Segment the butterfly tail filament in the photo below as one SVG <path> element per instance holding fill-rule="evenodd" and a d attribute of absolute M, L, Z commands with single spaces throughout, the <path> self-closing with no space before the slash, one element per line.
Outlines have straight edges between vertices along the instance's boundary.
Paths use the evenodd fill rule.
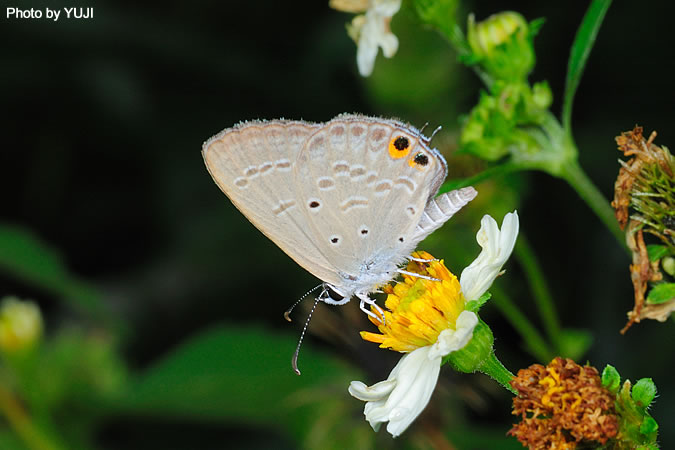
<path fill-rule="evenodd" d="M 473 187 L 466 187 L 461 189 L 452 191 L 441 195 L 429 201 L 417 226 L 415 238 L 421 240 L 435 230 L 439 228 L 457 212 L 464 206 L 476 197 L 477 193 Z"/>

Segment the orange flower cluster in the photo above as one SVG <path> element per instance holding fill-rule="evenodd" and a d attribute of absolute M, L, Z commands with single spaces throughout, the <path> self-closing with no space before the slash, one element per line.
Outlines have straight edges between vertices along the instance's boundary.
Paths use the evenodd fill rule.
<path fill-rule="evenodd" d="M 575 449 L 579 443 L 592 441 L 604 444 L 609 439 L 615 437 L 618 431 L 618 420 L 614 412 L 614 397 L 603 387 L 597 370 L 590 366 L 581 367 L 572 360 L 556 357 L 547 367 L 537 364 L 521 370 L 511 382 L 512 387 L 519 393 L 513 400 L 513 414 L 521 416 L 522 420 L 507 433 L 516 437 L 523 445 L 533 449 Z"/>

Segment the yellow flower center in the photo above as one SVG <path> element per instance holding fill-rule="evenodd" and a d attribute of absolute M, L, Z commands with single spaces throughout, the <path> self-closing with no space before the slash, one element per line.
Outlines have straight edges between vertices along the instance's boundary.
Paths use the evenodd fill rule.
<path fill-rule="evenodd" d="M 461 293 L 459 281 L 444 265 L 442 260 L 435 260 L 429 253 L 420 251 L 412 254 L 415 258 L 427 260 L 426 262 L 411 261 L 405 270 L 435 279 L 431 280 L 403 274 L 403 282 L 395 282 L 384 287 L 383 291 L 388 294 L 385 304 L 385 323 L 382 323 L 379 312 L 373 308 L 376 318 L 370 317 L 371 321 L 377 326 L 381 334 L 362 331 L 361 335 L 364 340 L 379 343 L 381 348 L 388 348 L 401 352 L 408 352 L 435 343 L 442 330 L 454 329 L 457 318 L 464 309 L 465 299 Z"/>

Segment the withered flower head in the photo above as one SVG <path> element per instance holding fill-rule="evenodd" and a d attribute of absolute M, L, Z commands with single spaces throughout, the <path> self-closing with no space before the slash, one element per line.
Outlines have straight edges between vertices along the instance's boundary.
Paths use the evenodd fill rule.
<path fill-rule="evenodd" d="M 596 369 L 590 366 L 580 366 L 572 360 L 556 357 L 547 367 L 537 364 L 525 369 L 521 369 L 510 384 L 519 392 L 513 401 L 513 415 L 521 415 L 521 421 L 508 432 L 523 444 L 531 449 L 575 449 L 580 442 L 588 443 L 592 442 L 604 444 L 607 440 L 616 436 L 618 431 L 618 420 L 614 410 L 614 396 L 602 386 L 601 379 Z"/>
<path fill-rule="evenodd" d="M 616 138 L 619 150 L 630 159 L 626 162 L 619 160 L 622 166 L 615 184 L 615 196 L 612 202 L 618 222 L 622 229 L 626 229 L 626 242 L 633 255 L 633 262 L 630 268 L 632 281 L 634 288 L 634 308 L 628 315 L 630 319 L 622 331 L 623 334 L 633 323 L 645 318 L 665 321 L 675 309 L 675 298 L 672 294 L 672 288 L 664 285 L 646 297 L 649 282 L 655 285 L 667 283 L 659 267 L 662 260 L 665 268 L 675 255 L 675 161 L 668 149 L 654 144 L 655 132 L 647 139 L 643 138 L 642 128 L 636 126 L 632 131 L 623 133 Z M 653 246 L 651 253 L 645 242 L 643 233 L 647 233 L 658 238 L 660 246 Z"/>
<path fill-rule="evenodd" d="M 675 183 L 673 176 L 675 169 L 675 160 L 666 147 L 660 147 L 652 143 L 657 135 L 653 131 L 648 140 L 642 136 L 643 128 L 636 126 L 632 131 L 623 133 L 615 138 L 619 149 L 625 156 L 631 157 L 627 162 L 620 161 L 622 166 L 615 184 L 615 196 L 611 206 L 615 207 L 617 219 L 623 230 L 629 217 L 642 223 L 645 231 L 653 234 L 670 246 L 675 245 L 675 233 L 673 229 L 675 224 Z M 629 216 L 629 207 L 633 210 L 634 214 Z"/>

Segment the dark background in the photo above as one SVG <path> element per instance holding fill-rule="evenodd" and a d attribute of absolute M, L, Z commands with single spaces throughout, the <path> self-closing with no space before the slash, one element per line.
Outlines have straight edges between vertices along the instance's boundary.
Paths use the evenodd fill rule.
<path fill-rule="evenodd" d="M 248 223 L 211 181 L 199 154 L 203 140 L 241 120 L 280 117 L 323 122 L 342 112 L 401 117 L 417 125 L 444 126 L 439 142 L 452 142 L 459 128 L 458 115 L 470 111 L 481 86 L 469 70 L 454 63 L 454 56 L 441 37 L 414 24 L 400 31 L 395 17 L 392 27 L 400 41 L 400 52 L 392 61 L 377 60 L 373 77 L 364 81 L 356 70 L 355 47 L 343 29 L 350 16 L 329 9 L 326 2 L 125 2 L 69 5 L 22 2 L 22 7 L 94 6 L 94 20 L 5 19 L 0 24 L 0 97 L 3 111 L 0 162 L 0 221 L 28 229 L 58 252 L 70 271 L 98 286 L 127 329 L 120 349 L 131 370 L 142 371 L 189 336 L 215 323 L 256 324 L 295 336 L 300 324 L 287 325 L 281 313 L 316 282 Z M 672 323 L 643 322 L 621 337 L 618 333 L 633 302 L 626 256 L 584 203 L 564 182 L 541 173 L 525 173 L 495 182 L 519 185 L 516 202 L 523 228 L 540 259 L 565 327 L 590 329 L 595 341 L 586 357 L 597 368 L 611 362 L 626 379 L 653 377 L 661 393 L 652 413 L 660 424 L 663 449 L 675 441 L 670 424 L 673 416 Z M 656 143 L 674 147 L 672 7 L 664 2 L 617 2 L 610 8 L 575 99 L 573 126 L 583 168 L 609 200 L 619 165 L 614 136 L 638 124 L 660 133 Z M 463 4 L 460 24 L 471 10 L 479 20 L 499 10 L 514 9 L 530 20 L 541 16 L 548 19 L 536 40 L 537 64 L 530 80 L 548 80 L 554 93 L 553 111 L 559 111 L 569 48 L 587 5 L 524 1 Z M 103 423 L 97 439 L 102 448 L 132 448 L 132 443 L 171 441 L 174 448 L 189 448 L 190 436 L 199 435 L 218 449 L 226 436 L 239 444 L 264 447 L 280 439 L 275 431 L 249 424 L 134 419 L 121 415 Z M 368 371 L 371 383 L 385 377 L 396 358 L 379 364 L 380 353 L 363 343 L 355 353 L 330 338 L 338 332 L 358 342 L 354 328 L 322 333 L 321 320 L 310 343 Z M 91 321 L 42 289 L 0 271 L 0 296 L 11 294 L 36 300 L 44 310 L 48 332 L 66 321 Z M 497 353 L 512 370 L 534 362 L 517 335 L 492 307 L 485 315 L 497 337 Z M 499 423 L 500 433 L 508 430 L 508 400 L 498 396 L 489 411 L 479 408 L 468 413 L 479 424 Z M 504 286 L 533 321 L 532 301 L 517 264 L 513 263 Z M 479 220 L 461 221 L 470 248 Z M 410 53 L 416 40 L 430 43 L 429 55 Z M 429 97 L 427 83 L 445 86 Z M 451 160 L 450 177 L 462 176 Z M 357 314 L 356 301 L 345 307 Z"/>

